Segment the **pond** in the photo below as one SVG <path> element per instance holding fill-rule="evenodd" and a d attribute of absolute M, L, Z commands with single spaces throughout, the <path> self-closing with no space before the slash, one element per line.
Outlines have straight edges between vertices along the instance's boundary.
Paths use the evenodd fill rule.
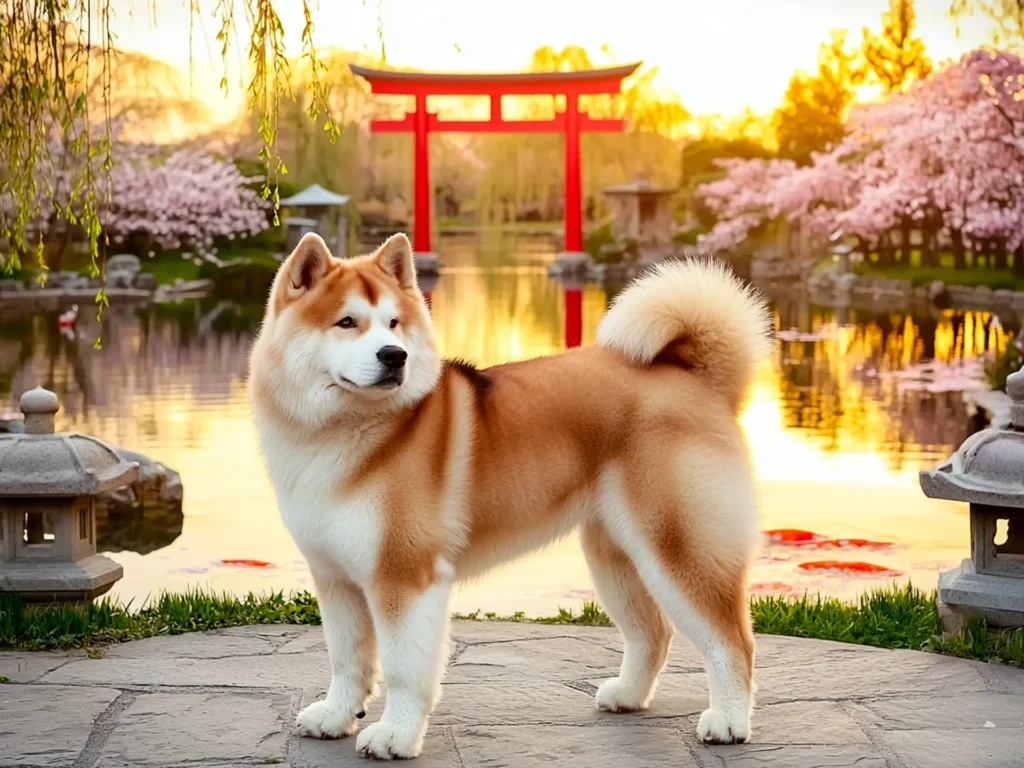
<path fill-rule="evenodd" d="M 765 545 L 752 576 L 755 594 L 822 591 L 846 597 L 897 578 L 931 589 L 938 573 L 969 554 L 967 506 L 924 499 L 916 474 L 946 457 L 969 433 L 969 420 L 961 389 L 978 385 L 978 355 L 1005 343 L 1007 331 L 984 312 L 836 310 L 813 306 L 796 297 L 772 301 L 781 341 L 773 359 L 761 369 L 742 420 L 758 476 L 763 531 L 806 530 L 826 539 L 863 539 L 850 545 L 818 540 L 797 547 L 784 532 Z M 123 536 L 109 533 L 100 543 L 126 572 L 112 594 L 137 604 L 155 591 L 202 587 L 235 592 L 311 588 L 308 570 L 280 521 L 261 460 L 245 394 L 247 353 L 263 308 L 255 296 L 251 301 L 205 299 L 135 308 L 114 305 L 104 320 L 102 350 L 92 350 L 95 328 L 62 334 L 54 314 L 19 315 L 0 310 L 0 412 L 14 410 L 21 392 L 39 383 L 57 391 L 62 403 L 58 429 L 82 431 L 148 455 L 181 472 L 185 490 L 184 520 L 157 521 Z M 545 275 L 552 253 L 523 247 L 452 246 L 442 253 L 447 268 L 429 294 L 442 351 L 486 365 L 563 350 L 567 333 L 590 343 L 611 294 L 596 285 L 569 294 L 570 315 L 567 324 L 565 288 Z M 453 609 L 548 614 L 593 596 L 585 563 L 573 537 L 458 588 Z M 822 561 L 867 563 L 868 573 L 816 568 Z M 270 566 L 226 565 L 224 560 L 262 561 Z"/>

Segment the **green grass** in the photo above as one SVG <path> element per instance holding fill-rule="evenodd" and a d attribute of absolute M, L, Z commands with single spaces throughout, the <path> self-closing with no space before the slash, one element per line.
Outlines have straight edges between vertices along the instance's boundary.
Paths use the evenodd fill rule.
<path fill-rule="evenodd" d="M 32 276 L 23 266 L 16 270 L 12 270 L 8 271 L 6 263 L 0 261 L 0 280 L 13 280 L 21 282 Z M 4 257 L 0 256 L 0 260 Z"/>
<path fill-rule="evenodd" d="M 608 627 L 613 626 L 613 622 L 595 601 L 584 601 L 581 612 L 577 613 L 571 609 L 559 608 L 557 614 L 549 617 L 529 618 L 522 610 L 509 615 L 500 615 L 496 613 L 476 611 L 464 614 L 458 613 L 453 614 L 452 618 L 456 620 L 479 621 L 494 621 L 520 623 L 559 624 L 589 626 L 601 626 Z"/>
<path fill-rule="evenodd" d="M 907 280 L 916 286 L 928 285 L 937 280 L 943 281 L 948 285 L 971 287 L 987 286 L 993 289 L 1024 290 L 1024 278 L 1017 277 L 1008 269 L 998 270 L 984 266 L 974 266 L 972 254 L 966 255 L 967 267 L 958 270 L 954 268 L 954 256 L 950 253 L 942 253 L 939 258 L 940 266 L 934 267 L 924 267 L 920 265 L 920 253 L 912 250 L 910 263 L 885 266 L 869 261 L 864 261 L 853 266 L 853 270 L 856 274 L 882 277 L 897 280 Z"/>
<path fill-rule="evenodd" d="M 852 605 L 833 597 L 817 595 L 795 600 L 782 597 L 762 597 L 751 601 L 755 632 L 813 638 L 890 648 L 907 648 L 920 649 L 942 630 L 934 593 L 925 593 L 908 585 L 866 592 Z"/>
<path fill-rule="evenodd" d="M 176 279 L 180 278 L 185 281 L 192 281 L 208 275 L 214 267 L 208 263 L 196 264 L 190 259 L 182 259 L 179 252 L 161 253 L 154 258 L 140 257 L 140 271 L 155 275 L 158 284 L 173 284 Z M 256 262 L 278 265 L 267 250 L 260 248 L 233 245 L 233 247 L 220 249 L 217 255 L 223 262 L 238 258 L 248 258 Z M 34 276 L 32 272 L 23 269 L 8 276 L 0 267 L 0 279 L 10 279 L 23 281 Z M 62 268 L 88 276 L 88 265 L 81 265 Z"/>
<path fill-rule="evenodd" d="M 202 265 L 196 265 L 191 260 L 183 259 L 178 256 L 162 256 L 150 259 L 143 257 L 141 261 L 141 271 L 152 274 L 156 277 L 157 283 L 161 285 L 168 284 L 173 284 L 176 279 L 180 278 L 185 281 L 191 281 L 199 278 Z"/>
<path fill-rule="evenodd" d="M 0 595 L 0 647 L 17 647 L 33 650 L 83 647 L 113 643 L 155 636 L 255 624 L 320 624 L 320 616 L 316 600 L 306 592 L 286 598 L 280 592 L 264 596 L 249 595 L 239 598 L 196 591 L 182 594 L 163 594 L 137 611 L 107 598 L 87 605 L 45 606 L 27 605 L 8 595 Z"/>
<path fill-rule="evenodd" d="M 155 274 L 158 284 L 173 284 L 177 278 L 187 281 L 210 277 L 217 267 L 211 262 L 203 262 L 198 265 L 188 259 L 182 259 L 178 253 L 167 253 L 151 259 L 141 258 L 141 271 Z M 273 257 L 268 249 L 261 244 L 242 242 L 233 242 L 229 246 L 220 248 L 217 254 L 218 259 L 225 262 L 235 259 L 247 259 L 256 264 L 269 265 L 275 268 L 280 265 Z"/>
<path fill-rule="evenodd" d="M 272 254 L 286 250 L 284 227 L 268 229 L 247 239 L 225 240 L 218 245 L 217 258 L 223 262 L 239 258 L 250 259 L 255 263 L 279 266 Z M 158 251 L 154 257 L 140 256 L 141 271 L 154 274 L 158 284 L 173 284 L 177 278 L 189 281 L 209 276 L 216 266 L 207 262 L 197 265 L 190 259 L 182 259 L 180 250 Z M 11 274 L 7 274 L 2 254 L 0 254 L 0 279 L 26 280 L 36 275 L 36 263 L 34 258 L 23 259 L 21 268 Z M 88 275 L 89 259 L 80 253 L 68 252 L 60 269 Z"/>
<path fill-rule="evenodd" d="M 43 607 L 27 605 L 9 596 L 0 595 L 0 647 L 40 650 L 98 646 L 148 637 L 253 624 L 320 624 L 320 615 L 315 598 L 307 592 L 285 597 L 280 593 L 238 598 L 228 595 L 215 595 L 198 591 L 184 594 L 163 594 L 137 611 L 106 599 L 84 606 Z M 908 585 L 872 590 L 852 604 L 827 596 L 806 596 L 802 598 L 762 597 L 752 599 L 751 608 L 755 631 L 761 633 L 830 640 L 887 648 L 911 649 L 1024 666 L 1024 630 L 989 631 L 983 622 L 973 622 L 957 635 L 943 635 L 934 592 L 923 592 Z M 595 602 L 584 602 L 581 612 L 561 608 L 556 616 L 529 619 L 522 611 L 504 617 L 493 613 L 454 614 L 454 619 L 594 626 L 612 626 L 610 619 Z"/>

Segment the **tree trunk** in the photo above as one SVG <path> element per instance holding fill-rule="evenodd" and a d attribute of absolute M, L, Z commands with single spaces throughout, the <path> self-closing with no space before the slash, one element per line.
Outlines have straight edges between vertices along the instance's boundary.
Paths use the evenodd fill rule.
<path fill-rule="evenodd" d="M 993 255 L 993 264 L 996 270 L 1006 270 L 1008 267 L 1008 255 L 1005 241 L 996 241 L 994 244 L 995 247 Z"/>
<path fill-rule="evenodd" d="M 1015 249 L 1013 256 L 1013 273 L 1015 276 L 1024 278 L 1024 242 Z"/>
<path fill-rule="evenodd" d="M 43 239 L 44 243 L 44 256 L 48 269 L 54 272 L 61 271 L 67 249 L 72 233 L 72 225 L 65 220 L 60 220 L 54 215 L 50 220 L 47 232 Z"/>
<path fill-rule="evenodd" d="M 927 228 L 922 228 L 922 246 L 921 265 L 924 267 L 935 267 L 939 266 L 937 247 L 938 231 Z"/>
<path fill-rule="evenodd" d="M 883 266 L 892 266 L 894 263 L 894 249 L 892 245 L 892 238 L 890 233 L 886 233 L 881 236 L 879 244 L 879 264 Z"/>
<path fill-rule="evenodd" d="M 901 263 L 908 266 L 911 265 L 911 222 L 909 218 L 904 218 L 902 222 L 900 245 L 900 259 Z"/>
<path fill-rule="evenodd" d="M 954 258 L 954 269 L 961 270 L 966 267 L 966 249 L 961 230 L 951 230 L 951 236 Z"/>

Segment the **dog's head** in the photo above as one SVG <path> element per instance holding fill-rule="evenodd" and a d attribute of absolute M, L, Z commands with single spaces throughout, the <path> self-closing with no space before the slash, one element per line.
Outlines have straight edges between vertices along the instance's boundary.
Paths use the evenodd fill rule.
<path fill-rule="evenodd" d="M 423 398 L 435 385 L 440 368 L 429 311 L 417 285 L 412 249 L 405 234 L 393 235 L 373 254 L 342 260 L 333 258 L 320 236 L 307 234 L 280 268 L 273 285 L 260 338 L 253 352 L 253 369 L 278 405 L 300 422 L 317 425 L 344 411 L 372 413 L 400 408 Z"/>

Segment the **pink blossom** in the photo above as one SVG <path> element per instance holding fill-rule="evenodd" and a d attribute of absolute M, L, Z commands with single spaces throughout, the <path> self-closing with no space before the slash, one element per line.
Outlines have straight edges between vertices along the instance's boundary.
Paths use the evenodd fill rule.
<path fill-rule="evenodd" d="M 108 179 L 101 167 L 102 157 L 99 153 L 93 159 L 97 206 L 101 223 L 112 244 L 120 245 L 140 238 L 144 248 L 187 249 L 208 260 L 216 255 L 218 240 L 259 233 L 268 227 L 268 204 L 258 193 L 247 186 L 252 180 L 244 177 L 234 164 L 198 150 L 167 151 L 155 145 L 119 142 L 115 133 L 111 148 L 112 168 Z M 38 163 L 37 190 L 41 200 L 46 196 L 60 206 L 71 205 L 72 211 L 82 211 L 82 193 L 72 197 L 73 182 L 82 172 L 84 152 L 73 154 L 67 146 L 55 145 L 50 149 L 54 164 Z M 33 224 L 44 234 L 52 222 L 49 217 Z M 48 202 L 40 208 L 48 213 L 54 209 Z M 12 210 L 11 200 L 5 199 L 1 203 Z"/>
<path fill-rule="evenodd" d="M 847 137 L 830 152 L 814 156 L 811 166 L 800 168 L 778 161 L 751 160 L 725 162 L 726 178 L 700 186 L 699 192 L 720 221 L 701 243 L 705 248 L 729 248 L 739 245 L 751 231 L 767 221 L 781 218 L 820 245 L 833 230 L 842 229 L 871 243 L 908 222 L 915 226 L 943 227 L 971 239 L 995 239 L 1012 251 L 1024 241 L 1024 60 L 1010 53 L 974 50 L 904 94 L 894 95 L 884 102 L 860 106 L 850 115 Z"/>

